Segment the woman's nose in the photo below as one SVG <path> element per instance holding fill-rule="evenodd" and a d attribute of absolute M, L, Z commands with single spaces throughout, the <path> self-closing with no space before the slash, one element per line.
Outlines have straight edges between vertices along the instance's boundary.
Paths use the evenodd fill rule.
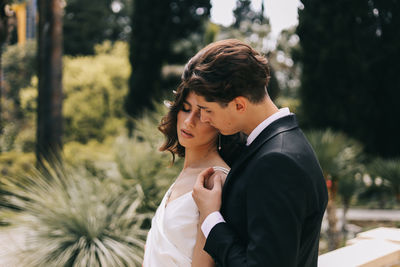
<path fill-rule="evenodd" d="M 195 122 L 196 114 L 193 112 L 191 112 L 185 120 L 185 122 L 184 120 L 186 126 L 191 126 L 191 127 L 195 126 Z"/>

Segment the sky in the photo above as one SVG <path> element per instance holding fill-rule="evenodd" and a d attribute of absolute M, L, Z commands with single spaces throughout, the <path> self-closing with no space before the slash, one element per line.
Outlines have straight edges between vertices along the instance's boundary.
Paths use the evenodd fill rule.
<path fill-rule="evenodd" d="M 285 29 L 298 24 L 298 20 L 297 9 L 302 3 L 298 0 L 264 0 L 264 7 L 266 16 L 269 18 L 272 30 L 272 35 L 276 37 L 278 36 L 281 30 Z M 236 5 L 236 0 L 211 0 L 212 5 L 211 14 L 211 20 L 212 22 L 226 26 L 230 25 L 233 21 L 233 15 L 232 11 Z M 253 10 L 257 11 L 261 9 L 261 0 L 252 0 L 252 4 Z"/>

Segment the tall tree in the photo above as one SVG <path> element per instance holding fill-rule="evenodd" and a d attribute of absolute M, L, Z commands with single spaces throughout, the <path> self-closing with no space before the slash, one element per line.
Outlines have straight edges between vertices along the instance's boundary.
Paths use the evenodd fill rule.
<path fill-rule="evenodd" d="M 237 0 L 235 10 L 234 8 L 233 13 L 235 20 L 234 24 L 232 26 L 237 29 L 240 28 L 240 25 L 242 21 L 254 19 L 256 14 L 255 13 L 251 8 L 251 0 Z"/>
<path fill-rule="evenodd" d="M 2 61 L 2 57 L 3 47 L 5 44 L 8 38 L 9 34 L 9 20 L 10 14 L 9 7 L 10 1 L 4 0 L 0 1 L 0 133 L 1 135 L 3 129 L 2 118 L 2 108 L 3 86 L 3 76 Z"/>
<path fill-rule="evenodd" d="M 38 0 L 39 19 L 38 44 L 38 73 L 39 83 L 37 127 L 37 142 L 36 153 L 39 164 L 42 159 L 50 154 L 57 154 L 58 150 L 62 147 L 62 52 L 62 0 Z"/>
<path fill-rule="evenodd" d="M 367 152 L 388 156 L 400 155 L 400 138 L 398 138 L 398 124 L 396 120 L 400 117 L 400 111 L 397 107 L 397 103 L 400 98 L 400 77 L 399 73 L 400 49 L 400 1 L 396 0 L 387 1 L 365 0 L 356 0 L 352 1 L 342 0 L 323 2 L 312 0 L 302 0 L 304 7 L 299 13 L 299 24 L 297 32 L 302 50 L 300 57 L 303 68 L 302 72 L 300 93 L 304 111 L 310 126 L 319 127 L 331 127 L 341 130 L 363 142 Z"/>
<path fill-rule="evenodd" d="M 151 107 L 151 102 L 155 94 L 159 92 L 161 88 L 161 70 L 164 63 L 172 57 L 173 53 L 173 44 L 179 40 L 187 37 L 194 32 L 202 31 L 205 18 L 209 17 L 211 5 L 209 0 L 192 0 L 188 1 L 172 0 L 147 0 L 145 1 L 134 1 L 132 17 L 132 28 L 130 54 L 130 60 L 132 68 L 132 73 L 130 79 L 130 90 L 126 99 L 125 106 L 127 113 L 133 116 L 138 114 L 146 107 Z"/>
<path fill-rule="evenodd" d="M 90 0 L 66 0 L 65 13 L 63 20 L 64 50 L 65 54 L 74 55 L 83 55 L 94 54 L 94 46 L 101 43 L 105 40 L 127 40 L 130 29 L 130 17 L 131 1 L 127 0 L 97 0 L 95 4 Z"/>

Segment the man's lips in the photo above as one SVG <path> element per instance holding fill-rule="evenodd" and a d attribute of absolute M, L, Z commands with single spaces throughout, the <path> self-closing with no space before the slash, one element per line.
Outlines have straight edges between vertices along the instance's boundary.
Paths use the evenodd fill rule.
<path fill-rule="evenodd" d="M 190 138 L 195 136 L 188 131 L 183 129 L 181 129 L 182 136 L 185 137 Z"/>

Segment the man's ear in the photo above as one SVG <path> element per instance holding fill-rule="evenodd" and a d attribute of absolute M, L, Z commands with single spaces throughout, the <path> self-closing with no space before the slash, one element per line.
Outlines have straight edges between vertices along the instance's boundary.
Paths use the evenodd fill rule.
<path fill-rule="evenodd" d="M 248 99 L 242 96 L 239 96 L 233 99 L 235 106 L 236 110 L 241 113 L 245 112 L 247 110 L 248 106 Z"/>

